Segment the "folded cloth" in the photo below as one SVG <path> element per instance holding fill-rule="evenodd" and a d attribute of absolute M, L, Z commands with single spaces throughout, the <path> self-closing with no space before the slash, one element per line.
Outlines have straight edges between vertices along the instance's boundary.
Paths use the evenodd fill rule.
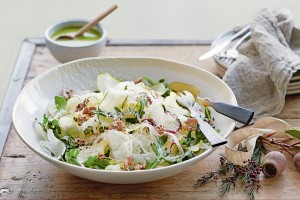
<path fill-rule="evenodd" d="M 240 46 L 239 50 L 240 54 L 237 59 L 228 69 L 223 78 L 223 79 L 231 88 L 236 96 L 239 105 L 253 110 L 255 113 L 252 123 L 260 117 L 274 116 L 280 112 L 284 106 L 287 87 L 294 73 L 300 69 L 300 30 L 294 27 L 293 17 L 289 11 L 285 9 L 280 9 L 273 11 L 266 9 L 261 9 L 255 15 L 251 23 L 251 39 Z"/>

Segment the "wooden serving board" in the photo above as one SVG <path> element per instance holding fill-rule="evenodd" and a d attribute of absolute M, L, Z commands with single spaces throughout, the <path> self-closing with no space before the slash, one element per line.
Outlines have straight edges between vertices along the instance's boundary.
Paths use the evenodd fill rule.
<path fill-rule="evenodd" d="M 202 175 L 213 170 L 217 170 L 220 163 L 219 160 L 220 154 L 224 152 L 224 147 L 220 147 L 208 157 L 177 175 L 157 181 L 148 183 L 128 185 L 108 184 L 95 182 L 83 179 L 64 172 L 45 161 L 28 148 L 21 140 L 17 134 L 9 119 L 11 115 L 11 110 L 16 96 L 19 92 L 16 85 L 21 83 L 20 90 L 23 85 L 43 72 L 59 64 L 52 56 L 46 47 L 42 39 L 28 39 L 24 41 L 12 80 L 12 85 L 9 89 L 1 109 L 0 119 L 4 119 L 1 123 L 2 130 L 0 137 L 4 146 L 0 162 L 0 199 L 182 199 L 248 199 L 243 188 L 237 188 L 231 191 L 224 196 L 220 196 L 218 188 L 222 182 L 219 180 L 213 181 L 200 188 L 192 188 L 196 181 Z M 157 43 L 155 46 L 150 41 L 142 43 L 130 43 L 135 45 L 121 43 L 118 45 L 107 45 L 100 57 L 128 56 L 149 56 L 175 60 L 196 66 L 210 71 L 217 74 L 217 68 L 212 58 L 202 62 L 198 62 L 197 57 L 211 48 L 207 45 L 172 42 Z M 291 157 L 287 155 L 288 161 L 287 168 L 281 176 L 268 179 L 261 175 L 261 182 L 263 189 L 256 194 L 256 199 L 300 199 L 300 173 L 295 170 Z M 286 97 L 286 103 L 282 112 L 277 117 L 285 120 L 293 126 L 300 126 L 300 95 L 292 95 Z M 4 135 L 8 135 L 6 142 Z M 2 131 L 8 129 L 7 133 Z"/>

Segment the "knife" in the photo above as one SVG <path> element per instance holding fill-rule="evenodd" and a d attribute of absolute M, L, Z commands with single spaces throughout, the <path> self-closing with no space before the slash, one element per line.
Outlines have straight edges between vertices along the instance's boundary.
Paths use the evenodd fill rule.
<path fill-rule="evenodd" d="M 195 110 L 198 110 L 202 108 L 202 106 L 196 102 L 195 102 L 193 106 L 193 107 L 190 108 L 190 116 L 195 118 L 197 121 L 200 129 L 205 136 L 213 147 L 221 146 L 222 145 L 227 143 L 227 142 L 220 134 L 216 132 L 214 128 L 213 128 L 199 116 Z"/>
<path fill-rule="evenodd" d="M 235 39 L 244 34 L 247 32 L 249 32 L 251 27 L 252 26 L 248 25 L 246 26 L 242 29 L 236 33 L 228 39 L 221 44 L 210 50 L 198 58 L 199 61 L 202 60 L 209 58 L 222 50 L 228 45 Z"/>
<path fill-rule="evenodd" d="M 198 115 L 193 109 L 190 110 L 190 114 L 192 118 L 193 116 L 197 121 L 200 129 L 205 136 L 208 140 L 213 148 L 214 147 L 220 146 L 227 143 L 227 141 L 220 135 L 206 122 L 201 118 Z"/>

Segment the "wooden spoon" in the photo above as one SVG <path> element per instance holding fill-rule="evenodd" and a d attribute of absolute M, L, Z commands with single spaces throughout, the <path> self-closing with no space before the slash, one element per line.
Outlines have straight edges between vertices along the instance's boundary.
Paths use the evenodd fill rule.
<path fill-rule="evenodd" d="M 102 13 L 97 17 L 93 20 L 88 23 L 81 28 L 73 35 L 62 35 L 56 38 L 56 40 L 73 40 L 78 37 L 80 36 L 87 31 L 97 24 L 103 19 L 115 10 L 116 10 L 118 6 L 115 4 L 113 5 L 103 13 Z"/>
<path fill-rule="evenodd" d="M 208 106 L 213 107 L 215 111 L 235 120 L 247 125 L 248 124 L 249 124 L 253 117 L 254 113 L 253 111 L 248 109 L 220 102 L 211 102 L 210 100 L 198 97 L 199 93 L 199 89 L 195 86 L 190 84 L 179 82 L 173 82 L 169 84 L 169 87 L 176 92 L 180 92 L 184 90 L 186 90 L 190 92 L 194 97 L 197 103 L 199 103 L 204 106 Z"/>

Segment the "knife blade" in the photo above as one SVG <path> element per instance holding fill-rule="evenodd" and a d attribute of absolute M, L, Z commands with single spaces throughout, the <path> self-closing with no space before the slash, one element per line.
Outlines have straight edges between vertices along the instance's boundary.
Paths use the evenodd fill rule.
<path fill-rule="evenodd" d="M 215 47 L 204 54 L 198 58 L 199 61 L 202 60 L 209 58 L 217 53 L 221 51 L 227 46 L 235 39 L 244 34 L 250 31 L 251 26 L 249 25 L 246 26 L 242 29 L 233 35 L 228 39 L 221 44 Z"/>
<path fill-rule="evenodd" d="M 190 115 L 196 119 L 198 123 L 200 129 L 205 136 L 208 140 L 213 148 L 214 147 L 220 146 L 227 143 L 227 141 L 220 135 L 206 122 L 200 117 L 198 115 L 195 111 L 193 107 L 190 111 Z"/>

